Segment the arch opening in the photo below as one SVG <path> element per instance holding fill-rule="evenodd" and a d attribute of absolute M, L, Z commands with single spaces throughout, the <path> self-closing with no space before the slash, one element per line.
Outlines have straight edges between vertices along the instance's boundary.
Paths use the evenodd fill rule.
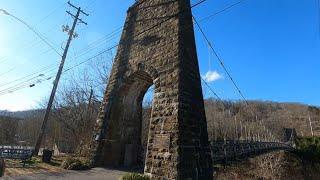
<path fill-rule="evenodd" d="M 154 88 L 152 79 L 150 75 L 143 71 L 138 71 L 125 80 L 123 85 L 119 90 L 116 97 L 113 102 L 109 116 L 110 121 L 108 126 L 107 135 L 107 142 L 105 148 L 105 165 L 112 166 L 120 166 L 132 168 L 137 168 L 137 170 L 143 170 L 147 145 L 148 136 L 153 93 L 152 94 Z"/>

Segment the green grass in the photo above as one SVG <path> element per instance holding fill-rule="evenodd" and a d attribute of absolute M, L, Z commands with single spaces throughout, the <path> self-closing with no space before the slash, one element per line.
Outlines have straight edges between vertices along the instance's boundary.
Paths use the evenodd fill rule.
<path fill-rule="evenodd" d="M 302 138 L 298 138 L 296 142 L 297 148 L 297 155 L 301 157 L 304 160 L 306 160 L 313 163 L 320 163 L 320 137 L 304 137 Z"/>
<path fill-rule="evenodd" d="M 39 163 L 41 163 L 41 162 L 38 158 L 34 158 L 34 157 L 30 159 L 25 161 L 26 164 L 31 165 L 35 165 Z"/>
<path fill-rule="evenodd" d="M 140 174 L 134 173 L 129 173 L 127 174 L 126 174 L 119 179 L 122 180 L 150 180 L 150 178 L 148 176 Z"/>

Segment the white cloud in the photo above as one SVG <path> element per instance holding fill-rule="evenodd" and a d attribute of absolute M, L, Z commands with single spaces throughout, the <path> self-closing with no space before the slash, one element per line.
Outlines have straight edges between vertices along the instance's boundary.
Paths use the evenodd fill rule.
<path fill-rule="evenodd" d="M 216 71 L 208 71 L 205 76 L 202 76 L 205 81 L 209 83 L 216 81 L 223 78 L 223 76 Z"/>

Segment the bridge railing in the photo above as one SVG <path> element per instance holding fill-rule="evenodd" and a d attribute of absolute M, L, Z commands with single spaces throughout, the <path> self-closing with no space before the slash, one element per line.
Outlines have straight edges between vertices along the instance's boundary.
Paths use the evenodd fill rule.
<path fill-rule="evenodd" d="M 292 146 L 290 144 L 281 142 L 267 142 L 243 141 L 227 140 L 225 141 L 215 141 L 211 142 L 211 151 L 214 165 L 215 164 L 224 163 L 228 163 L 229 161 L 233 161 L 265 153 L 277 150 L 293 151 L 294 150 Z"/>

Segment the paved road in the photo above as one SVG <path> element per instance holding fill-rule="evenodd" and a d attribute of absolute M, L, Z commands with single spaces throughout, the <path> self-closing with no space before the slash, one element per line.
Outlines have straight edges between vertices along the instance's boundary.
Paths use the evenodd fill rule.
<path fill-rule="evenodd" d="M 93 168 L 93 169 L 86 171 L 66 171 L 62 173 L 48 173 L 36 174 L 25 176 L 7 177 L 9 176 L 1 177 L 5 180 L 54 180 L 58 179 L 73 180 L 118 180 L 122 175 L 126 173 L 127 172 L 122 171 L 106 169 L 102 168 Z"/>

